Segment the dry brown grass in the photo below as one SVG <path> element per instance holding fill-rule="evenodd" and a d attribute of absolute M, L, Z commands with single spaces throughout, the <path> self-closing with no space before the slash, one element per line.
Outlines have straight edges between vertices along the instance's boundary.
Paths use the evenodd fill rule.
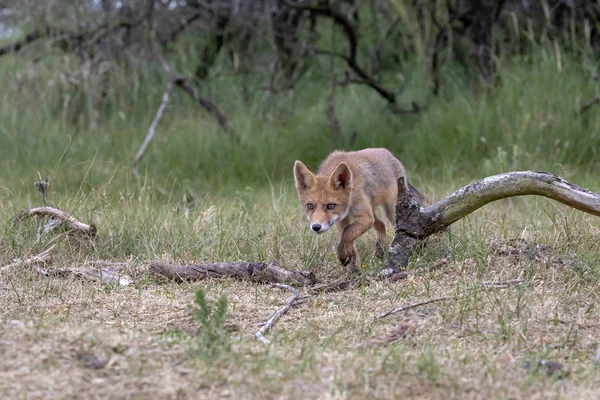
<path fill-rule="evenodd" d="M 336 263 L 333 248 L 334 235 L 310 236 L 293 194 L 273 196 L 260 192 L 236 201 L 208 198 L 187 209 L 177 205 L 156 205 L 140 196 L 113 202 L 100 198 L 90 201 L 62 199 L 62 208 L 99 227 L 101 241 L 91 248 L 64 236 L 55 236 L 55 266 L 77 266 L 89 259 L 126 260 L 119 268 L 138 279 L 134 285 L 119 288 L 75 277 L 43 277 L 27 267 L 0 275 L 0 398 L 150 398 L 339 399 L 557 398 L 575 399 L 600 397 L 600 382 L 596 352 L 600 341 L 599 284 L 600 220 L 538 198 L 503 200 L 456 224 L 445 238 L 414 260 L 409 279 L 393 283 L 370 282 L 350 290 L 311 296 L 301 301 L 266 334 L 274 341 L 269 347 L 255 340 L 253 334 L 290 296 L 289 292 L 267 286 L 229 280 L 178 284 L 151 279 L 143 274 L 148 261 L 159 258 L 188 262 L 279 259 L 286 268 L 311 269 L 326 282 L 344 277 L 345 271 Z M 198 324 L 192 317 L 196 289 L 203 288 L 211 300 L 225 292 L 229 302 L 226 331 L 231 348 L 209 358 L 203 353 Z M 16 198 L 1 203 L 0 264 L 5 266 L 13 258 L 36 254 L 51 243 L 35 244 L 34 224 L 15 226 L 8 219 L 27 202 Z M 441 296 L 451 296 L 446 301 L 425 305 L 376 321 L 373 317 L 389 309 Z M 361 242 L 366 271 L 376 271 L 380 264 L 370 256 L 372 238 Z M 482 282 L 513 280 L 521 276 L 523 282 L 500 289 L 486 289 Z M 444 255 L 450 262 L 430 272 L 425 269 Z"/>

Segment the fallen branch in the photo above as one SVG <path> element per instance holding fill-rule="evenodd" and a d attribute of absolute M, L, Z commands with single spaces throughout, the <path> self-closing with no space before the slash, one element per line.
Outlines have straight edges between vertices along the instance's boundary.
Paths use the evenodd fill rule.
<path fill-rule="evenodd" d="M 0 267 L 0 273 L 16 267 L 26 266 L 47 265 L 52 264 L 52 256 L 51 252 L 55 245 L 52 245 L 51 247 L 37 255 L 24 260 L 17 259 L 12 263 L 6 266 Z"/>
<path fill-rule="evenodd" d="M 524 271 L 522 271 L 517 279 L 501 281 L 485 281 L 482 283 L 485 288 L 508 288 L 506 287 L 517 285 L 524 282 L 523 281 Z"/>
<path fill-rule="evenodd" d="M 105 269 L 95 268 L 69 268 L 47 269 L 43 269 L 35 266 L 36 271 L 42 275 L 47 276 L 56 276 L 60 277 L 69 276 L 76 276 L 82 278 L 94 280 L 113 285 L 127 286 L 132 283 L 132 279 L 127 275 L 116 272 L 114 268 L 110 267 Z"/>
<path fill-rule="evenodd" d="M 289 310 L 299 298 L 299 292 L 291 286 L 283 284 L 272 284 L 272 286 L 291 291 L 293 295 L 287 303 L 287 304 L 277 311 L 273 315 L 255 334 L 256 339 L 266 344 L 271 344 L 270 340 L 265 337 L 264 335 L 275 323 L 280 318 L 289 311 Z"/>
<path fill-rule="evenodd" d="M 544 196 L 593 215 L 600 216 L 600 195 L 573 184 L 554 174 L 537 171 L 520 171 L 491 176 L 466 186 L 460 189 L 431 206 L 423 207 L 408 188 L 403 177 L 398 180 L 398 199 L 396 207 L 396 221 L 395 238 L 390 249 L 390 257 L 380 274 L 386 277 L 395 274 L 408 264 L 409 259 L 413 252 L 422 246 L 430 235 L 442 231 L 452 224 L 490 202 L 514 196 L 529 195 Z"/>
<path fill-rule="evenodd" d="M 375 316 L 375 320 L 383 318 L 389 316 L 389 315 L 401 312 L 414 308 L 432 303 L 444 301 L 453 298 L 450 296 L 446 296 L 442 297 L 436 298 L 421 302 L 412 304 L 394 309 L 385 313 Z"/>
<path fill-rule="evenodd" d="M 97 228 L 92 224 L 88 225 L 79 221 L 67 213 L 58 209 L 48 206 L 44 206 L 24 211 L 15 216 L 17 221 L 21 221 L 30 217 L 37 216 L 50 216 L 55 219 L 48 223 L 44 231 L 45 232 L 49 231 L 61 225 L 66 225 L 67 229 L 83 233 L 89 237 L 95 237 L 97 233 Z"/>
<path fill-rule="evenodd" d="M 147 134 L 140 148 L 133 159 L 132 168 L 134 174 L 138 176 L 137 169 L 137 165 L 147 149 L 155 134 L 157 125 L 161 120 L 166 109 L 170 98 L 170 94 L 172 90 L 175 82 L 171 79 L 168 83 L 164 93 L 162 97 L 162 101 L 150 126 Z"/>
<path fill-rule="evenodd" d="M 193 281 L 214 278 L 218 279 L 227 277 L 254 282 L 280 284 L 291 284 L 301 286 L 306 286 L 316 284 L 316 278 L 312 272 L 302 271 L 286 270 L 280 267 L 278 263 L 275 261 L 270 263 L 254 262 L 225 262 L 205 264 L 189 265 L 181 265 L 158 262 L 154 262 L 150 264 L 149 269 L 151 273 L 179 282 L 186 281 Z"/>

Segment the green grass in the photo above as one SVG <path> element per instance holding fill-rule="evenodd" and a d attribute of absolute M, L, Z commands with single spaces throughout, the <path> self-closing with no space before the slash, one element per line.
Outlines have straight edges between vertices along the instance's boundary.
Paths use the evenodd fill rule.
<path fill-rule="evenodd" d="M 157 109 L 165 85 L 149 73 L 127 80 L 114 70 L 107 103 L 97 104 L 73 83 L 82 76 L 76 65 L 58 57 L 34 73 L 10 57 L 0 60 L 4 87 L 0 99 L 0 267 L 36 254 L 55 243 L 53 267 L 79 267 L 92 260 L 120 261 L 118 270 L 135 278 L 134 285 L 118 287 L 73 277 L 43 276 L 31 268 L 18 267 L 0 273 L 0 397 L 47 398 L 107 397 L 112 398 L 549 398 L 591 398 L 599 389 L 596 355 L 599 334 L 598 293 L 600 234 L 598 219 L 542 198 L 516 198 L 497 202 L 456 223 L 440 242 L 412 259 L 409 279 L 398 282 L 367 282 L 355 289 L 306 297 L 269 331 L 270 347 L 256 341 L 252 335 L 289 297 L 289 293 L 269 286 L 226 280 L 179 284 L 159 281 L 146 274 L 152 259 L 182 263 L 278 260 L 284 268 L 310 270 L 324 283 L 348 276 L 335 258 L 335 234 L 311 235 L 297 200 L 291 172 L 294 159 L 301 159 L 313 168 L 334 148 L 349 148 L 348 139 L 356 131 L 355 148 L 383 145 L 403 159 L 413 184 L 435 200 L 483 176 L 519 169 L 548 170 L 599 193 L 597 178 L 600 118 L 596 109 L 578 115 L 579 105 L 596 95 L 591 68 L 563 53 L 559 69 L 555 55 L 541 48 L 534 58 L 503 60 L 497 89 L 472 95 L 459 75 L 448 70 L 440 99 L 428 98 L 426 109 L 418 116 L 394 117 L 378 97 L 363 87 L 339 88 L 335 106 L 344 133 L 340 143 L 332 143 L 319 79 L 313 76 L 286 98 L 277 98 L 266 110 L 256 105 L 261 92 L 245 105 L 236 79 L 217 77 L 203 89 L 221 106 L 234 128 L 239 142 L 232 141 L 213 120 L 178 91 L 140 168 L 141 178 L 131 175 L 130 163 Z M 44 243 L 36 243 L 36 222 L 14 222 L 17 211 L 42 204 L 33 184 L 39 174 L 50 177 L 50 203 L 99 228 L 99 239 L 91 245 L 63 233 L 44 236 Z M 195 318 L 194 297 L 201 288 L 209 304 L 227 298 L 226 320 L 209 334 Z M 370 232 L 358 243 L 366 272 L 377 272 L 382 264 L 373 257 L 374 234 Z M 374 322 L 375 316 L 389 309 L 441 296 L 451 298 Z M 425 101 L 429 82 L 415 75 L 401 101 Z M 227 334 L 223 349 L 207 354 L 202 337 L 217 340 Z M 486 289 L 484 282 L 513 280 L 521 275 L 523 282 L 503 289 Z M 561 363 L 560 371 L 550 374 L 540 361 Z M 432 272 L 427 269 L 445 256 L 447 263 Z M 95 370 L 93 358 L 107 363 Z M 91 93 L 96 83 L 84 81 Z M 528 241 L 521 248 L 515 237 Z"/>
<path fill-rule="evenodd" d="M 481 91 L 474 97 L 459 75 L 448 72 L 440 99 L 427 96 L 429 82 L 417 73 L 400 99 L 407 104 L 414 99 L 427 107 L 420 116 L 396 117 L 389 112 L 384 101 L 367 88 L 356 86 L 337 89 L 336 110 L 342 129 L 342 136 L 336 143 L 332 141 L 327 118 L 325 97 L 321 95 L 323 83 L 316 75 L 308 79 L 286 97 L 280 96 L 267 108 L 259 105 L 264 92 L 255 92 L 248 105 L 241 99 L 239 82 L 230 77 L 217 77 L 203 88 L 203 92 L 210 95 L 230 120 L 238 140 L 234 141 L 201 109 L 178 90 L 158 127 L 157 134 L 140 166 L 140 171 L 164 194 L 185 190 L 197 193 L 241 186 L 264 187 L 270 181 L 290 180 L 293 161 L 300 158 L 313 168 L 334 148 L 355 149 L 380 146 L 390 149 L 403 161 L 416 180 L 450 179 L 458 174 L 471 177 L 517 169 L 544 169 L 559 173 L 592 174 L 598 166 L 600 146 L 600 117 L 593 109 L 582 115 L 577 112 L 581 104 L 596 95 L 597 89 L 592 77 L 593 69 L 563 53 L 559 70 L 555 56 L 541 49 L 535 57 L 505 60 L 501 65 L 498 87 L 488 93 Z M 133 182 L 129 167 L 159 105 L 165 84 L 149 73 L 129 79 L 109 70 L 111 79 L 106 102 L 95 104 L 94 96 L 83 93 L 97 93 L 100 79 L 85 81 L 82 71 L 71 62 L 56 62 L 59 66 L 24 68 L 3 60 L 6 65 L 2 74 L 7 87 L 0 96 L 4 105 L 0 111 L 0 186 L 14 190 L 14 183 L 27 175 L 30 182 L 39 170 L 64 190 L 83 185 L 86 191 L 110 181 L 117 187 L 130 187 Z M 355 132 L 356 140 L 350 145 L 350 138 Z"/>
<path fill-rule="evenodd" d="M 304 398 L 308 394 L 317 398 L 478 397 L 483 398 L 588 397 L 598 390 L 597 367 L 594 363 L 598 333 L 598 290 L 600 235 L 597 219 L 541 198 L 505 200 L 481 210 L 455 225 L 444 241 L 447 245 L 442 255 L 434 246 L 411 262 L 411 279 L 395 283 L 373 282 L 346 291 L 311 296 L 299 303 L 266 335 L 274 342 L 266 347 L 252 336 L 290 294 L 267 286 L 229 280 L 179 284 L 157 281 L 145 275 L 150 260 L 171 260 L 182 263 L 278 259 L 285 268 L 312 270 L 322 282 L 332 282 L 348 274 L 335 258 L 335 235 L 310 235 L 294 194 L 278 183 L 272 190 L 251 190 L 235 199 L 208 197 L 192 205 L 156 202 L 147 189 L 118 203 L 81 193 L 71 198 L 53 195 L 54 204 L 99 227 L 99 240 L 93 247 L 63 235 L 47 236 L 44 245 L 35 244 L 35 224 L 32 220 L 16 226 L 7 221 L 24 203 L 4 201 L 0 209 L 5 221 L 0 234 L 0 264 L 7 265 L 12 257 L 26 258 L 55 243 L 53 265 L 78 267 L 91 260 L 126 261 L 117 268 L 137 279 L 133 286 L 115 287 L 73 277 L 44 277 L 25 267 L 3 271 L 0 284 L 2 378 L 0 392 L 7 396 L 75 397 L 84 393 L 88 396 L 162 398 L 269 397 Z M 194 319 L 194 296 L 201 288 L 211 304 L 226 296 L 228 307 L 223 330 L 231 347 L 207 354 L 202 324 Z M 451 296 L 447 301 L 424 306 L 375 322 L 373 317 L 392 308 L 441 296 Z M 376 272 L 381 265 L 373 256 L 373 236 L 370 232 L 359 244 L 366 272 Z M 483 282 L 512 280 L 521 276 L 522 283 L 503 289 L 485 290 Z M 554 376 L 537 364 L 543 360 L 563 365 Z M 425 271 L 444 255 L 450 256 L 445 266 L 434 271 Z M 107 364 L 98 370 L 89 366 L 89 354 Z M 510 247 L 512 238 L 524 238 L 531 247 Z M 392 340 L 393 332 L 408 327 L 408 335 Z M 442 183 L 432 189 L 446 193 L 450 185 Z M 536 254 L 535 243 L 549 247 Z"/>

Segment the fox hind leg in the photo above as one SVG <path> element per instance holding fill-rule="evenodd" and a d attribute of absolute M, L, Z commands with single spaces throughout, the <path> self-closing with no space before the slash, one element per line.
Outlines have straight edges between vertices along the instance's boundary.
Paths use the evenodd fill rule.
<path fill-rule="evenodd" d="M 375 254 L 378 259 L 383 259 L 385 254 L 385 250 L 387 246 L 387 240 L 385 223 L 379 219 L 375 215 L 374 220 L 374 226 L 376 233 Z"/>

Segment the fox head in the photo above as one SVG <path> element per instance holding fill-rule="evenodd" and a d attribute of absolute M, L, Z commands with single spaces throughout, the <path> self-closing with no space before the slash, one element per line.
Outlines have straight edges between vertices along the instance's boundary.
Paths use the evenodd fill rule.
<path fill-rule="evenodd" d="M 344 162 L 339 163 L 330 175 L 315 175 L 300 161 L 296 161 L 294 167 L 295 182 L 301 204 L 304 208 L 309 221 L 310 228 L 315 232 L 319 234 L 325 232 L 335 223 L 346 218 L 350 209 L 350 197 L 353 186 L 352 173 L 348 165 Z"/>

